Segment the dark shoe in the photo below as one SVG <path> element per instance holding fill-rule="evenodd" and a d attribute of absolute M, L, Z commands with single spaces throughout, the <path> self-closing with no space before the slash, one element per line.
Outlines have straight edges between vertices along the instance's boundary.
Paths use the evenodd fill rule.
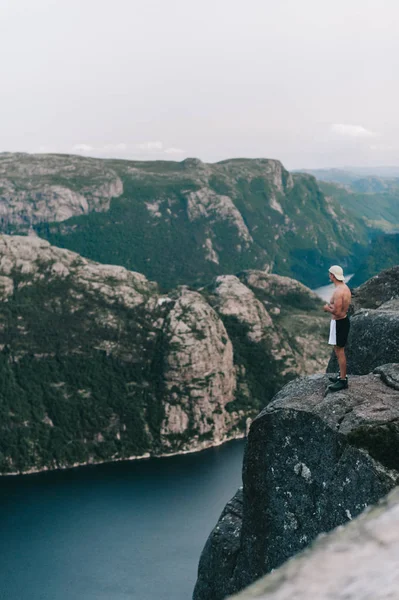
<path fill-rule="evenodd" d="M 334 383 L 336 383 L 340 378 L 339 374 L 335 375 L 329 376 L 329 380 Z"/>
<path fill-rule="evenodd" d="M 335 383 L 328 386 L 328 389 L 331 391 L 339 391 L 347 388 L 348 386 L 348 380 L 346 379 L 337 379 L 339 380 Z"/>
<path fill-rule="evenodd" d="M 338 373 L 337 375 L 329 376 L 329 380 L 334 383 L 338 382 L 340 380 L 340 376 Z M 348 380 L 348 377 L 345 377 L 346 381 Z"/>

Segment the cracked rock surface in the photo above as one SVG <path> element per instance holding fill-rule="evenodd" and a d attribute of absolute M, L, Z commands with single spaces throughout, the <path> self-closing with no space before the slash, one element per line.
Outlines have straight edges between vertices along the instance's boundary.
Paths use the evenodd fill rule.
<path fill-rule="evenodd" d="M 368 506 L 375 503 L 399 482 L 399 391 L 383 382 L 388 376 L 395 382 L 399 374 L 399 364 L 381 367 L 380 372 L 352 378 L 348 389 L 338 393 L 326 393 L 328 377 L 321 375 L 298 379 L 286 385 L 252 423 L 245 452 L 243 471 L 243 497 L 240 545 L 229 573 L 224 569 L 219 572 L 219 564 L 226 564 L 232 532 L 221 520 L 207 542 L 200 560 L 198 579 L 194 595 L 195 600 L 218 600 L 238 591 L 273 569 L 304 548 L 319 535 L 347 522 L 358 515 Z M 224 545 L 220 540 L 223 529 L 225 533 Z M 233 534 L 236 539 L 239 521 Z"/>

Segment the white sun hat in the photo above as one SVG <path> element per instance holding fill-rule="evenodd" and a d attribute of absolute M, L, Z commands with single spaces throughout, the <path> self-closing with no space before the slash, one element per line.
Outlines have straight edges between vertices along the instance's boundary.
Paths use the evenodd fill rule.
<path fill-rule="evenodd" d="M 340 281 L 344 281 L 344 276 L 342 267 L 337 265 L 334 265 L 329 268 L 329 273 L 331 273 L 336 279 Z"/>

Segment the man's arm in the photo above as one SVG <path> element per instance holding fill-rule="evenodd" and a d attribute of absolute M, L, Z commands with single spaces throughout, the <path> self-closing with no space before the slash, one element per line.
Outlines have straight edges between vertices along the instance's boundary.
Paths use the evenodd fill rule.
<path fill-rule="evenodd" d="M 336 295 L 334 298 L 334 302 L 331 306 L 331 304 L 327 304 L 324 306 L 324 310 L 331 313 L 331 314 L 335 316 L 339 316 L 342 312 L 343 304 L 343 299 L 341 295 Z"/>

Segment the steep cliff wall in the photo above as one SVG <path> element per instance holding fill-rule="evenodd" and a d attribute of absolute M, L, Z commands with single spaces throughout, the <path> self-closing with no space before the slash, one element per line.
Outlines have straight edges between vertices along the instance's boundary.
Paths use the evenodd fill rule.
<path fill-rule="evenodd" d="M 111 199 L 120 196 L 123 192 L 123 184 L 116 172 L 102 161 L 80 157 L 68 157 L 60 155 L 35 155 L 3 153 L 0 157 L 0 230 L 7 232 L 11 230 L 26 230 L 39 223 L 66 220 L 74 216 L 86 214 L 92 211 L 102 212 L 109 210 Z"/>

